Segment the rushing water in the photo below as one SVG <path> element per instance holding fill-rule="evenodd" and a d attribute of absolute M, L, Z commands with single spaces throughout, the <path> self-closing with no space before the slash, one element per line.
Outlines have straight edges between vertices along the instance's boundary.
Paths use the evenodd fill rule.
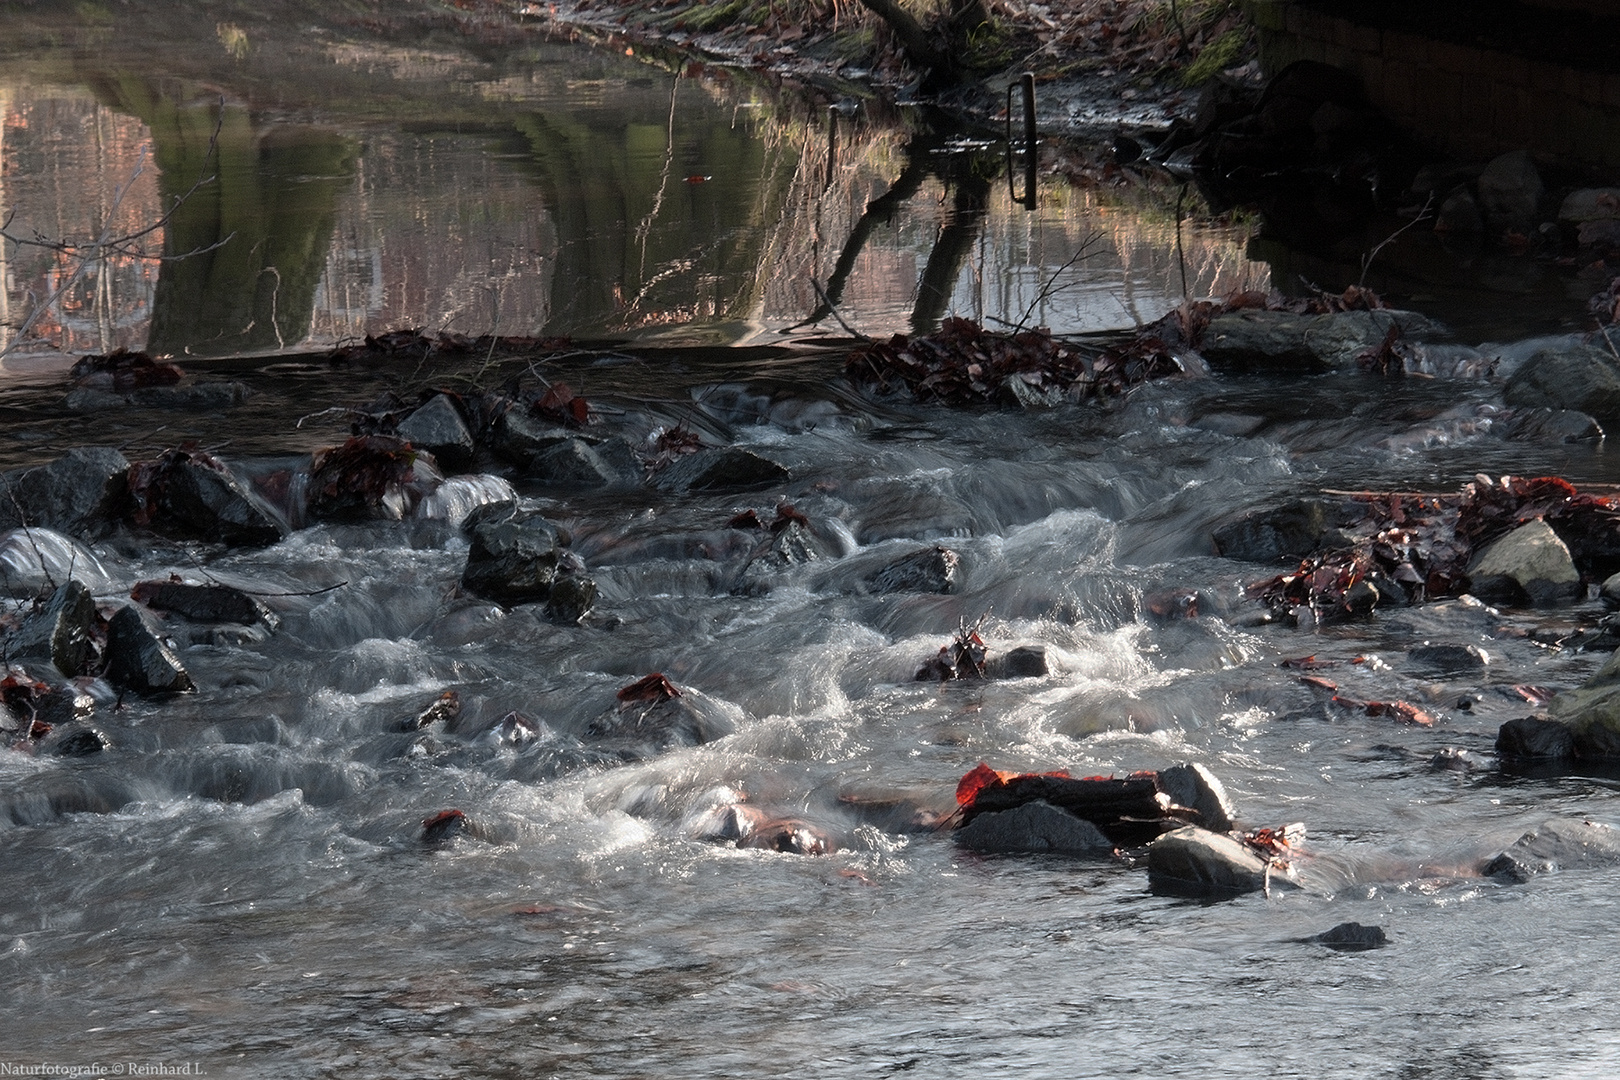
<path fill-rule="evenodd" d="M 91 686 L 112 750 L 84 759 L 0 752 L 0 988 L 2 1064 L 187 1066 L 211 1076 L 1254 1076 L 1524 1077 L 1612 1075 L 1620 1050 L 1606 1015 L 1620 984 L 1608 967 L 1617 870 L 1571 871 L 1508 887 L 1466 871 L 1549 815 L 1617 821 L 1614 781 L 1433 770 L 1429 759 L 1448 745 L 1488 758 L 1497 726 L 1528 711 L 1512 685 L 1573 686 L 1603 658 L 1555 652 L 1500 628 L 1571 625 L 1596 607 L 1498 616 L 1462 603 L 1435 604 L 1313 634 L 1257 622 L 1241 586 L 1274 571 L 1213 556 L 1211 526 L 1273 496 L 1325 488 L 1450 489 L 1478 471 L 1620 481 L 1603 446 L 1506 442 L 1492 383 L 1457 380 L 1190 378 L 1147 386 L 1115 406 L 969 414 L 862 397 L 838 381 L 836 358 L 694 352 L 657 365 L 622 351 L 550 363 L 634 437 L 677 422 L 781 461 L 792 479 L 745 495 L 565 494 L 515 476 L 519 492 L 568 528 L 602 595 L 582 626 L 556 626 L 528 606 L 507 612 L 457 590 L 467 542 L 442 521 L 307 528 L 262 551 L 225 551 L 120 536 L 73 563 L 109 605 L 142 578 L 207 575 L 263 593 L 282 621 L 274 635 L 175 632 L 199 694 L 148 703 Z M 790 148 L 726 90 L 591 53 L 570 61 L 590 74 L 471 95 L 538 119 L 457 134 L 387 123 L 344 130 L 325 112 L 227 106 L 225 132 L 266 161 L 255 200 L 211 215 L 299 223 L 210 276 L 134 260 L 87 292 L 67 344 L 135 344 L 165 332 L 197 353 L 237 345 L 328 341 L 409 318 L 469 331 L 617 331 L 651 313 L 725 341 L 802 319 L 864 206 L 904 169 L 906 133 L 868 132 L 860 160 L 825 195 L 825 126 Z M 1213 905 L 1149 896 L 1144 871 L 1120 862 L 965 855 L 945 834 L 892 832 L 855 819 L 844 796 L 903 798 L 947 812 L 958 777 L 983 759 L 998 768 L 1119 772 L 1200 760 L 1224 780 L 1246 825 L 1306 822 L 1320 886 Z M 293 420 L 328 405 L 357 405 L 418 375 L 247 361 L 215 369 L 256 391 L 245 408 L 209 418 L 115 410 L 86 431 L 50 370 L 8 385 L 8 462 L 40 460 L 87 440 L 151 448 L 194 434 L 251 469 L 341 438 L 341 419 Z M 7 200 L 49 188 L 51 172 L 9 167 L 32 153 L 85 197 L 109 201 L 145 145 L 151 163 L 123 203 L 146 214 L 186 178 L 219 113 L 130 77 L 86 91 L 62 81 L 9 88 Z M 1074 326 L 1150 317 L 1180 291 L 1170 233 L 1054 190 L 1032 217 L 997 199 L 961 263 L 947 306 L 991 314 L 1027 307 L 1034 281 L 1101 225 L 1109 254 L 1050 302 Z M 620 687 L 657 670 L 736 723 L 732 736 L 637 763 L 581 766 L 578 741 Z M 847 279 L 844 314 L 870 329 L 903 329 L 963 176 L 930 174 Z M 560 193 L 551 159 L 562 128 L 615 132 L 642 176 L 678 181 L 602 218 L 589 190 Z M 692 838 L 703 812 L 737 796 L 829 828 L 843 850 L 816 858 L 722 847 Z M 729 587 L 748 546 L 726 520 L 787 498 L 807 516 L 825 551 L 745 592 Z M 941 686 L 912 678 L 964 620 L 996 649 L 1044 643 L 1053 671 L 1039 678 Z M 957 593 L 870 596 L 861 582 L 888 559 L 937 540 L 963 556 Z M 1359 697 L 1413 700 L 1439 717 L 1432 731 L 1331 709 L 1278 661 L 1309 653 Z M 670 101 L 748 169 L 686 186 L 700 158 L 671 159 Z M 1485 673 L 1452 677 L 1408 662 L 1405 647 L 1424 640 L 1479 644 L 1492 657 Z M 1347 956 L 1296 940 L 1349 919 L 1385 927 L 1390 947 Z M 397 726 L 450 687 L 465 703 L 457 723 L 421 745 Z M 421 820 L 447 806 L 465 810 L 483 835 L 423 845 Z M 1157 620 L 1147 598 L 1167 588 L 1202 593 L 1196 618 Z M 513 747 L 492 730 L 514 708 L 546 725 L 542 739 Z M 80 231 L 99 211 L 70 199 L 48 231 Z M 609 98 L 643 118 L 615 129 L 588 110 Z M 540 108 L 561 80 L 585 115 Z M 703 242 L 682 231 L 700 209 L 722 220 Z M 1223 272 L 1218 237 L 1206 238 L 1205 289 Z M 197 242 L 246 227 L 177 222 Z M 420 54 L 370 66 L 406 82 Z M 273 264 L 285 292 L 243 292 Z M 123 155 L 91 156 L 70 128 Z M 575 163 L 618 168 L 595 149 Z"/>

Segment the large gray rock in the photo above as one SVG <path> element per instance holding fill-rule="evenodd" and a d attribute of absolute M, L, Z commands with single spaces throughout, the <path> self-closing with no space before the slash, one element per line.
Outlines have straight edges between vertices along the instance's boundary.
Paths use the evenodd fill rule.
<path fill-rule="evenodd" d="M 528 469 L 536 456 L 576 437 L 570 430 L 561 425 L 535 416 L 516 403 L 510 403 L 495 419 L 490 430 L 490 447 L 496 455 L 524 469 Z"/>
<path fill-rule="evenodd" d="M 982 814 L 954 833 L 955 842 L 964 848 L 985 853 L 1016 852 L 1043 852 L 1104 855 L 1111 853 L 1115 845 L 1093 824 L 1040 799 L 1005 811 Z"/>
<path fill-rule="evenodd" d="M 144 696 L 151 696 L 194 691 L 196 687 L 178 658 L 153 628 L 139 607 L 126 604 L 109 622 L 106 656 L 107 660 L 106 678 L 115 686 Z"/>
<path fill-rule="evenodd" d="M 1527 151 L 1517 150 L 1500 155 L 1489 163 L 1476 182 L 1480 204 L 1488 224 L 1494 227 L 1527 227 L 1536 221 L 1545 189 L 1538 170 Z"/>
<path fill-rule="evenodd" d="M 1470 567 L 1471 592 L 1483 599 L 1508 603 L 1555 604 L 1573 599 L 1579 589 L 1580 577 L 1568 548 L 1549 525 L 1538 519 L 1521 526 L 1484 548 Z"/>
<path fill-rule="evenodd" d="M 1149 889 L 1158 894 L 1215 897 L 1227 897 L 1262 891 L 1267 883 L 1267 861 L 1231 837 L 1194 826 L 1188 826 L 1161 836 L 1148 847 Z M 1269 882 L 1274 886 L 1295 884 L 1291 871 L 1272 869 Z"/>
<path fill-rule="evenodd" d="M 1199 824 L 1214 832 L 1223 833 L 1233 829 L 1234 810 L 1221 782 L 1203 765 L 1196 763 L 1185 763 L 1157 772 L 1159 788 L 1177 805 L 1197 811 Z"/>
<path fill-rule="evenodd" d="M 7 655 L 18 658 L 42 658 L 50 660 L 63 676 L 70 678 L 91 672 L 98 655 L 93 635 L 96 612 L 94 601 L 89 589 L 79 581 L 69 580 L 58 588 L 41 608 L 25 617 L 20 628 L 5 641 Z"/>
<path fill-rule="evenodd" d="M 1585 413 L 1569 409 L 1539 407 L 1515 410 L 1508 419 L 1504 435 L 1510 441 L 1561 443 L 1602 441 L 1606 435 L 1601 424 L 1593 417 Z"/>
<path fill-rule="evenodd" d="M 1620 758 L 1620 652 L 1615 652 L 1590 680 L 1574 690 L 1557 694 L 1549 704 L 1548 717 L 1568 729 L 1574 744 L 1574 756 L 1591 760 Z"/>
<path fill-rule="evenodd" d="M 1520 364 L 1503 387 L 1503 399 L 1509 406 L 1526 409 L 1543 408 L 1572 410 L 1588 414 L 1601 423 L 1612 425 L 1620 421 L 1620 362 L 1608 349 L 1585 343 L 1539 349 Z"/>
<path fill-rule="evenodd" d="M 224 466 L 201 455 L 173 453 L 161 463 L 150 515 L 153 528 L 193 538 L 222 542 L 228 545 L 264 546 L 277 542 L 289 531 L 277 513 Z"/>
<path fill-rule="evenodd" d="M 128 460 L 116 450 L 105 447 L 79 447 L 46 465 L 0 473 L 0 531 L 24 526 L 43 527 L 92 539 L 108 530 L 115 519 L 117 508 L 127 492 Z"/>
<path fill-rule="evenodd" d="M 1501 853 L 1484 863 L 1481 868 L 1482 875 L 1514 882 L 1523 882 L 1538 874 L 1564 869 L 1580 869 L 1620 864 L 1620 832 L 1607 825 L 1579 819 L 1550 819 L 1526 833 Z"/>
<path fill-rule="evenodd" d="M 397 425 L 396 434 L 416 447 L 430 452 L 438 462 L 449 468 L 462 468 L 471 463 L 475 453 L 475 442 L 461 411 L 448 394 L 436 394 L 413 411 Z"/>

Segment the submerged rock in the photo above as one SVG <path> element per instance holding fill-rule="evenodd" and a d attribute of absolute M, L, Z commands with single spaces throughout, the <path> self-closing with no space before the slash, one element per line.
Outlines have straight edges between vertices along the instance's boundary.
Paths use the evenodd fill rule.
<path fill-rule="evenodd" d="M 127 493 L 128 460 L 119 451 L 106 447 L 74 448 L 50 464 L 0 473 L 0 530 L 26 526 L 43 527 L 88 538 L 99 536 L 110 528 Z"/>
<path fill-rule="evenodd" d="M 1367 951 L 1388 945 L 1388 939 L 1382 927 L 1365 925 L 1355 922 L 1345 922 L 1319 934 L 1303 939 L 1310 943 L 1320 944 L 1336 951 Z"/>
<path fill-rule="evenodd" d="M 1007 810 L 977 815 L 969 824 L 955 832 L 954 839 L 959 846 L 985 853 L 1020 852 L 1043 852 L 1106 855 L 1113 851 L 1114 845 L 1094 824 L 1042 800 L 1036 800 Z"/>
<path fill-rule="evenodd" d="M 109 622 L 106 654 L 107 664 L 106 678 L 115 686 L 145 696 L 195 691 L 195 685 L 175 654 L 149 624 L 140 607 L 127 604 L 117 612 Z"/>
<path fill-rule="evenodd" d="M 1337 546 L 1343 542 L 1343 535 L 1335 526 L 1339 505 L 1323 499 L 1296 499 L 1276 506 L 1249 512 L 1216 528 L 1212 536 L 1217 552 L 1224 557 L 1252 562 L 1269 563 L 1282 561 L 1297 562 L 1322 547 Z"/>
<path fill-rule="evenodd" d="M 678 457 L 653 475 L 650 482 L 654 488 L 670 492 L 703 491 L 715 492 L 748 490 L 780 484 L 791 478 L 788 470 L 780 464 L 747 450 L 735 447 L 706 448 Z"/>
<path fill-rule="evenodd" d="M 488 839 L 486 831 L 461 810 L 452 808 L 441 811 L 422 820 L 421 842 L 432 844 L 447 842 L 459 836 L 466 836 L 473 839 Z"/>
<path fill-rule="evenodd" d="M 868 592 L 880 595 L 902 592 L 917 592 L 947 594 L 954 592 L 957 587 L 961 562 L 960 556 L 954 551 L 938 544 L 905 555 L 867 576 L 863 583 Z"/>
<path fill-rule="evenodd" d="M 735 727 L 723 712 L 690 692 L 654 701 L 621 701 L 617 707 L 600 715 L 588 725 L 585 734 L 587 740 L 625 760 L 645 760 L 674 747 L 702 745 L 731 734 Z"/>
<path fill-rule="evenodd" d="M 459 694 L 453 690 L 447 690 L 413 717 L 400 721 L 397 726 L 398 730 L 410 732 L 417 731 L 438 723 L 450 725 L 460 713 L 461 703 Z"/>
<path fill-rule="evenodd" d="M 1546 522 L 1538 519 L 1521 526 L 1491 544 L 1479 553 L 1469 570 L 1472 593 L 1488 602 L 1553 604 L 1574 599 L 1581 579 L 1569 549 Z"/>
<path fill-rule="evenodd" d="M 1261 891 L 1268 886 L 1267 860 L 1230 836 L 1193 826 L 1187 826 L 1159 837 L 1147 848 L 1150 890 L 1156 894 L 1208 897 L 1226 897 Z M 1273 869 L 1269 876 L 1270 885 L 1296 885 L 1292 870 Z"/>
<path fill-rule="evenodd" d="M 748 595 L 758 595 L 768 591 L 776 577 L 792 568 L 823 560 L 827 550 L 812 531 L 798 520 L 790 520 L 768 538 L 760 542 L 750 554 L 739 575 L 733 591 Z"/>
<path fill-rule="evenodd" d="M 1521 883 L 1539 874 L 1562 869 L 1579 869 L 1620 864 L 1620 832 L 1607 825 L 1584 820 L 1550 819 L 1522 836 L 1505 850 L 1481 866 L 1481 875 Z"/>
<path fill-rule="evenodd" d="M 61 757 L 88 757 L 110 748 L 111 742 L 104 733 L 94 729 L 83 729 L 65 736 L 51 745 L 50 752 Z"/>

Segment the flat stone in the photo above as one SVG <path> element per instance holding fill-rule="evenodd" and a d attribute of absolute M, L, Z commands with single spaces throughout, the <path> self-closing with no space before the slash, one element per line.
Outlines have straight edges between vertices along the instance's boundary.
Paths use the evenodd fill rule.
<path fill-rule="evenodd" d="M 1391 309 L 1313 315 L 1250 309 L 1222 314 L 1211 320 L 1200 345 L 1200 353 L 1216 368 L 1231 370 L 1269 370 L 1315 372 L 1352 367 L 1361 351 L 1381 345 L 1392 325 L 1400 327 L 1403 340 L 1432 343 L 1448 336 L 1444 326 L 1418 313 Z"/>
<path fill-rule="evenodd" d="M 1095 825 L 1040 799 L 1008 810 L 980 815 L 954 834 L 955 843 L 965 848 L 986 853 L 1017 852 L 1043 852 L 1105 855 L 1112 852 L 1114 845 Z"/>
<path fill-rule="evenodd" d="M 1227 897 L 1262 891 L 1266 886 L 1267 861 L 1231 837 L 1195 826 L 1188 826 L 1158 837 L 1147 849 L 1150 891 L 1159 894 L 1210 897 Z M 1294 885 L 1290 874 L 1274 869 L 1269 877 L 1273 885 Z"/>
<path fill-rule="evenodd" d="M 257 598 L 236 588 L 219 584 L 192 584 L 170 581 L 152 580 L 138 583 L 132 591 L 132 598 L 152 609 L 174 613 L 196 622 L 217 623 L 257 624 L 273 630 L 279 627 L 279 617 Z"/>
<path fill-rule="evenodd" d="M 1495 746 L 1496 753 L 1504 760 L 1524 761 L 1543 760 L 1567 760 L 1575 757 L 1575 742 L 1573 732 L 1564 723 L 1537 717 L 1525 717 L 1505 722 L 1499 730 Z"/>
<path fill-rule="evenodd" d="M 0 473 L 0 530 L 29 526 L 42 527 L 89 538 L 100 536 L 111 528 L 116 516 L 116 508 L 127 492 L 128 460 L 116 450 L 105 447 L 80 447 L 45 465 Z"/>
<path fill-rule="evenodd" d="M 109 622 L 106 654 L 108 663 L 106 678 L 115 686 L 145 696 L 195 691 L 196 687 L 175 654 L 149 624 L 139 606 L 126 605 L 117 612 Z"/>
<path fill-rule="evenodd" d="M 1550 819 L 1526 833 L 1501 853 L 1482 864 L 1481 875 L 1521 883 L 1539 874 L 1560 870 L 1610 866 L 1620 863 L 1620 832 L 1607 825 L 1579 819 Z"/>
<path fill-rule="evenodd" d="M 1541 606 L 1572 600 L 1579 590 L 1580 577 L 1568 548 L 1549 525 L 1538 519 L 1521 526 L 1487 546 L 1476 558 L 1470 568 L 1471 592 L 1487 602 L 1528 603 Z"/>

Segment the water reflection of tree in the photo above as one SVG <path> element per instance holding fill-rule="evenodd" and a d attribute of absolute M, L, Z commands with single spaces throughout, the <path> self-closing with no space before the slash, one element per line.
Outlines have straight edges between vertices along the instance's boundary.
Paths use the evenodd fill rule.
<path fill-rule="evenodd" d="M 355 141 L 321 129 L 283 125 L 260 128 L 244 106 L 198 105 L 173 99 L 158 85 L 142 79 L 109 77 L 94 87 L 107 102 L 142 119 L 153 134 L 154 158 L 162 172 L 161 188 L 166 204 L 186 196 L 167 223 L 164 254 L 202 253 L 165 262 L 159 274 L 147 346 L 150 351 L 220 355 L 291 346 L 308 335 L 316 287 L 326 263 L 339 195 L 350 186 L 357 149 Z M 198 177 L 212 173 L 216 181 L 189 192 Z"/>

